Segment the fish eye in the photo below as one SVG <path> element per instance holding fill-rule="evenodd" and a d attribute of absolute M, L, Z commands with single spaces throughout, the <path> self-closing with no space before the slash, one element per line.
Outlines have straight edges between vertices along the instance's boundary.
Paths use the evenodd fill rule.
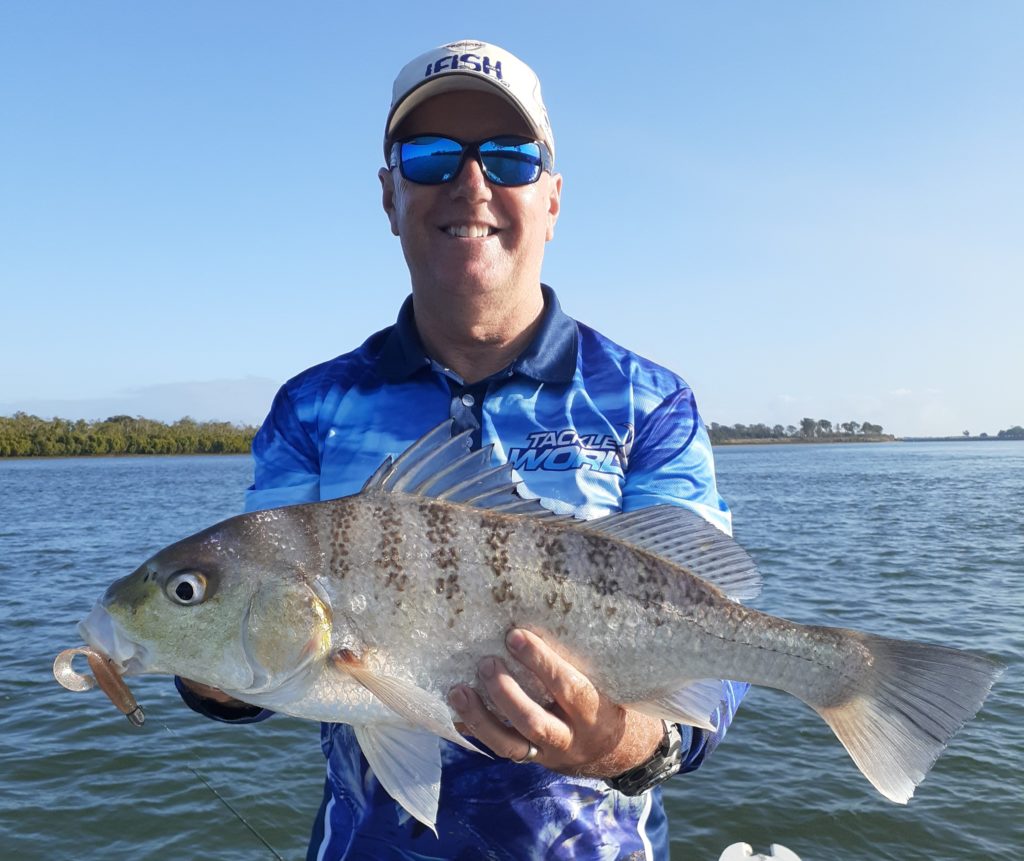
<path fill-rule="evenodd" d="M 188 570 L 178 572 L 169 578 L 165 587 L 166 594 L 174 602 L 185 606 L 199 604 L 204 600 L 206 591 L 206 579 L 204 575 L 195 571 Z"/>

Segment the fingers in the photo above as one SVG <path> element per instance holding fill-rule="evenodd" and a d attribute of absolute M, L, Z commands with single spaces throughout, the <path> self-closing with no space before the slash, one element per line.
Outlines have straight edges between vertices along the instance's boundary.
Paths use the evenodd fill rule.
<path fill-rule="evenodd" d="M 541 749 L 564 748 L 571 743 L 571 726 L 564 721 L 561 716 L 545 708 L 526 693 L 510 672 L 502 659 L 488 658 L 481 661 L 478 672 L 482 682 L 497 711 L 504 715 L 511 727 L 528 741 L 533 741 Z"/>
<path fill-rule="evenodd" d="M 662 721 L 628 710 L 605 698 L 581 671 L 564 659 L 536 634 L 514 628 L 505 639 L 510 654 L 528 675 L 545 688 L 555 703 L 550 709 L 540 705 L 522 688 L 503 661 L 494 657 L 484 658 L 478 666 L 478 677 L 492 705 L 489 709 L 479 694 L 465 684 L 454 687 L 448 699 L 468 731 L 498 755 L 516 761 L 535 761 L 550 769 L 567 774 L 601 777 L 615 776 L 647 760 L 663 738 Z"/>
<path fill-rule="evenodd" d="M 547 689 L 558 704 L 565 712 L 584 719 L 596 715 L 601 705 L 601 696 L 589 680 L 574 666 L 562 658 L 539 637 L 531 632 L 520 629 L 512 629 L 506 638 L 506 645 L 513 656 L 528 669 L 532 671 Z"/>
<path fill-rule="evenodd" d="M 462 719 L 465 729 L 499 756 L 514 760 L 522 760 L 530 751 L 530 743 L 514 726 L 508 726 L 498 719 L 485 705 L 477 692 L 466 686 L 458 686 L 449 693 L 449 702 Z"/>
<path fill-rule="evenodd" d="M 543 707 L 525 691 L 502 660 L 491 657 L 483 659 L 478 666 L 478 676 L 493 708 L 488 709 L 480 695 L 466 686 L 458 686 L 451 692 L 449 700 L 469 732 L 500 756 L 519 761 L 537 749 L 535 760 L 551 768 L 575 773 L 581 765 L 600 755 L 611 742 L 609 729 L 619 723 L 619 708 L 603 699 L 587 678 L 571 664 L 563 659 L 537 635 L 516 629 L 507 636 L 507 647 L 513 656 L 554 699 L 555 705 L 550 709 Z"/>

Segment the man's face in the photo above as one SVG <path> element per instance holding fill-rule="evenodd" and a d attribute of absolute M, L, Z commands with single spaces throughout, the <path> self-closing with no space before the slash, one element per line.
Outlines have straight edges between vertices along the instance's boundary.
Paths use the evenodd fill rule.
<path fill-rule="evenodd" d="M 398 168 L 380 171 L 384 204 L 394 234 L 400 237 L 415 293 L 420 298 L 481 298 L 503 303 L 520 301 L 531 291 L 537 291 L 545 243 L 552 238 L 559 209 L 561 177 L 543 173 L 537 183 L 516 187 L 503 187 L 487 182 L 476 159 L 467 159 L 458 176 L 449 183 L 434 186 L 418 185 L 403 179 Z M 446 93 L 431 98 L 411 112 L 398 129 L 396 137 L 434 133 L 472 142 L 507 133 L 533 137 L 519 114 L 500 96 L 471 91 Z"/>

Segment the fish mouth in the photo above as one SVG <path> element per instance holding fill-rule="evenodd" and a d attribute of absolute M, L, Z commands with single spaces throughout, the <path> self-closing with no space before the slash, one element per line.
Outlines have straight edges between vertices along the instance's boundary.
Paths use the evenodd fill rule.
<path fill-rule="evenodd" d="M 102 604 L 96 604 L 86 618 L 79 623 L 78 630 L 83 639 L 90 647 L 108 657 L 117 667 L 122 674 L 134 674 L 144 672 L 147 665 L 145 648 L 128 637 L 117 621 Z"/>

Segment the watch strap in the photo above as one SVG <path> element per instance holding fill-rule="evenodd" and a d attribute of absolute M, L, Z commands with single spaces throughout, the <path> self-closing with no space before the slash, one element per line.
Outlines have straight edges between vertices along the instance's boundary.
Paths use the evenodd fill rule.
<path fill-rule="evenodd" d="M 609 786 L 627 796 L 636 796 L 662 783 L 678 773 L 682 762 L 681 739 L 679 729 L 675 724 L 664 721 L 664 735 L 661 743 L 649 760 L 615 777 L 605 780 Z"/>

